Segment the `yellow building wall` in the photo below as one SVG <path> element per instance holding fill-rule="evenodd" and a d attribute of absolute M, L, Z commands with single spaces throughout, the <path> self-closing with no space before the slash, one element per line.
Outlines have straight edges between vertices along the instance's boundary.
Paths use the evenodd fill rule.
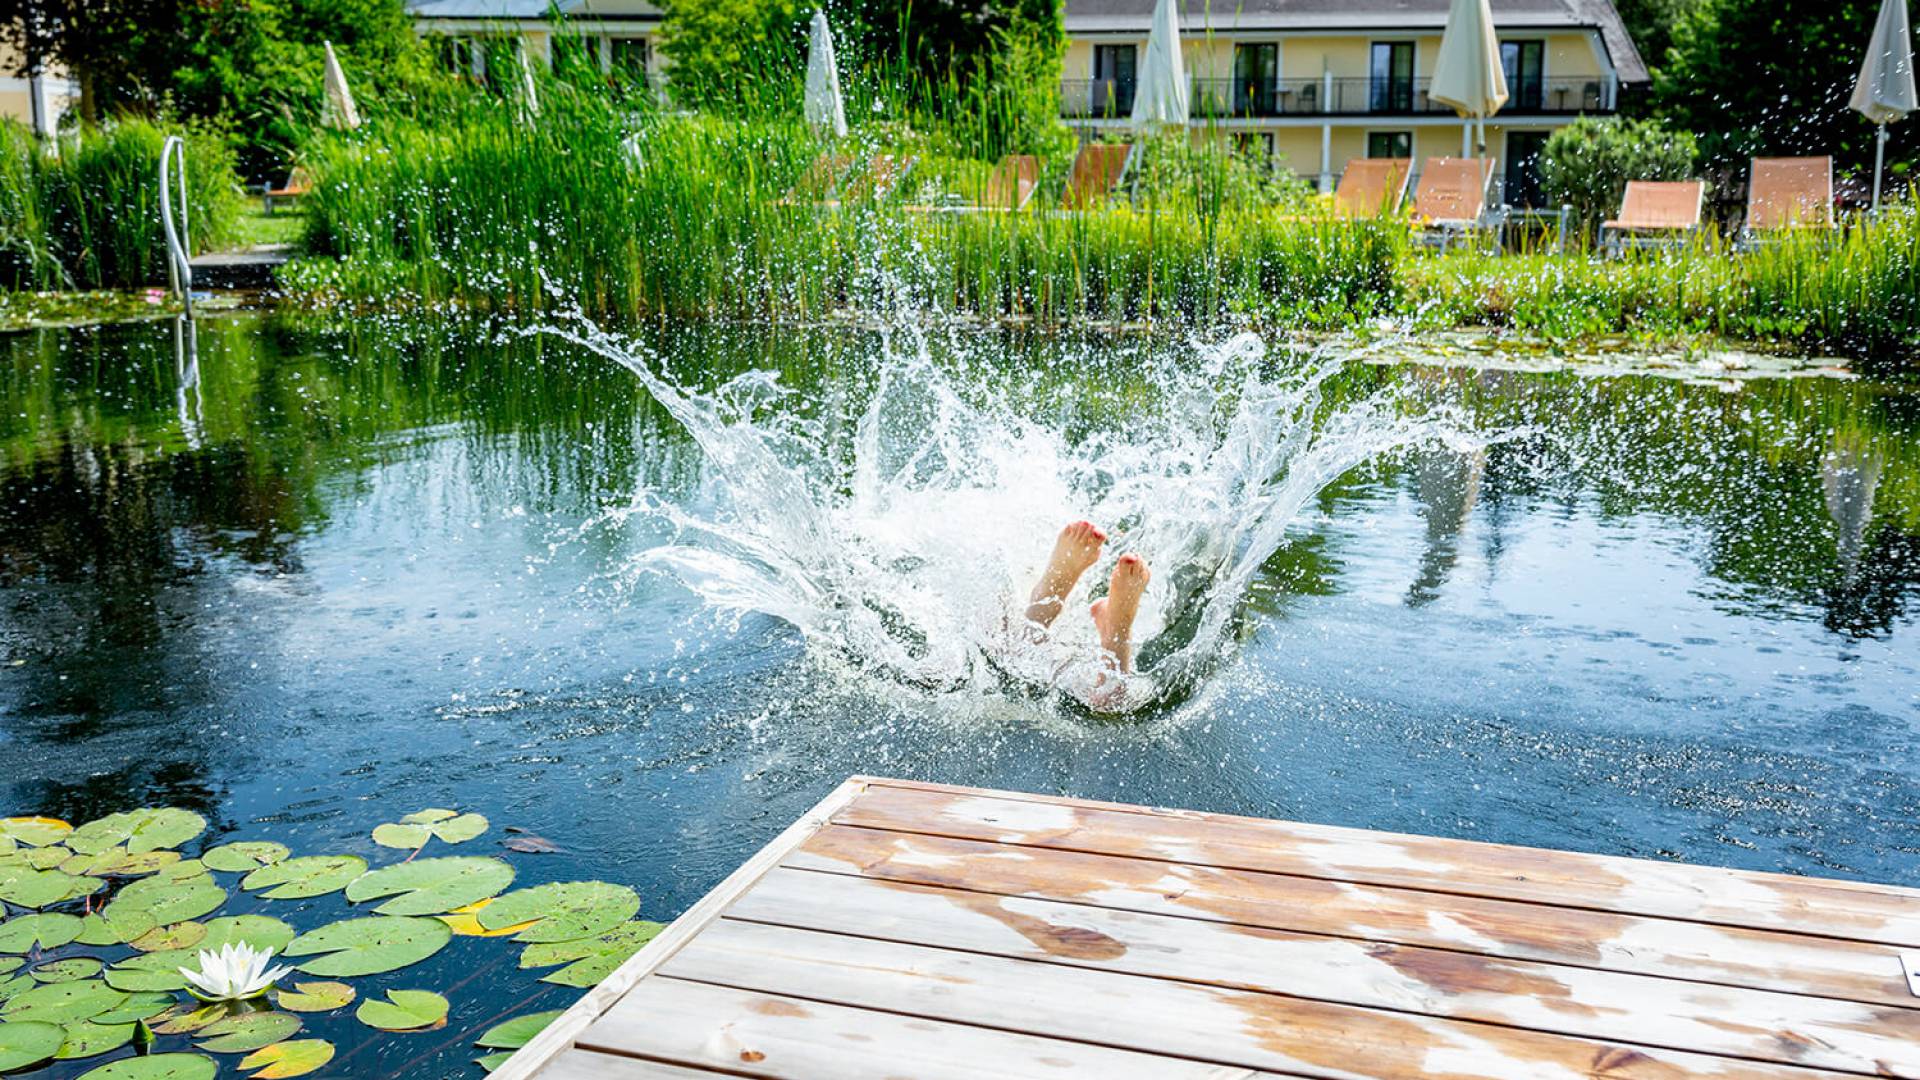
<path fill-rule="evenodd" d="M 1072 40 L 1068 44 L 1063 60 L 1063 78 L 1069 80 L 1086 80 L 1091 78 L 1093 43 L 1085 40 Z"/>
<path fill-rule="evenodd" d="M 1291 127 L 1276 129 L 1275 134 L 1275 162 L 1280 167 L 1288 169 L 1301 176 L 1312 177 L 1317 175 L 1319 168 L 1321 130 L 1317 127 Z"/>
<path fill-rule="evenodd" d="M 1600 77 L 1603 73 L 1590 38 L 1583 34 L 1556 34 L 1546 36 L 1546 74 L 1549 79 L 1591 77 Z"/>
<path fill-rule="evenodd" d="M 31 102 L 28 92 L 0 90 L 0 118 L 16 121 L 24 125 L 31 124 Z"/>

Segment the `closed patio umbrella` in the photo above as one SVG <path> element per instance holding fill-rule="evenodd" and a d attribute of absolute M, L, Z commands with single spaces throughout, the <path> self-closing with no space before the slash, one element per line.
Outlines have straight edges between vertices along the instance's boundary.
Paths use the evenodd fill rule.
<path fill-rule="evenodd" d="M 1488 0 L 1453 0 L 1451 5 L 1429 91 L 1430 99 L 1451 106 L 1464 118 L 1477 122 L 1479 150 L 1485 152 L 1485 118 L 1497 112 L 1507 102 L 1509 94 Z"/>
<path fill-rule="evenodd" d="M 816 10 L 811 22 L 809 51 L 805 91 L 805 118 L 817 135 L 846 136 L 847 128 L 839 81 L 832 33 L 824 12 Z"/>
<path fill-rule="evenodd" d="M 324 52 L 324 82 L 326 99 L 323 120 L 328 126 L 350 130 L 358 127 L 361 121 L 343 71 L 329 42 L 323 42 Z"/>
<path fill-rule="evenodd" d="M 1189 118 L 1188 86 L 1182 61 L 1178 19 L 1173 0 L 1157 0 L 1152 19 L 1146 53 L 1136 88 L 1131 121 L 1133 128 L 1144 129 L 1156 124 L 1186 124 Z"/>
<path fill-rule="evenodd" d="M 1913 51 L 1905 0 L 1884 0 L 1850 103 L 1851 107 L 1877 126 L 1873 210 L 1877 213 L 1880 207 L 1883 167 L 1888 124 L 1900 121 L 1917 109 Z"/>

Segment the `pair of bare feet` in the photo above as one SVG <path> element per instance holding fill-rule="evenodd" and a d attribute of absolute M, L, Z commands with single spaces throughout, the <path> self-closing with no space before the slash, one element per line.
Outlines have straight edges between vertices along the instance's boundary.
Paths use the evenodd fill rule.
<path fill-rule="evenodd" d="M 1107 536 L 1088 521 L 1080 521 L 1067 525 L 1060 534 L 1047 567 L 1032 592 L 1026 614 L 1027 620 L 1043 628 L 1050 627 L 1064 607 L 1064 602 L 1086 570 L 1096 562 Z M 1143 592 L 1151 576 L 1145 561 L 1139 555 L 1127 554 L 1119 558 L 1110 578 L 1108 596 L 1091 604 L 1090 612 L 1100 634 L 1103 649 L 1113 655 L 1123 673 L 1131 673 L 1133 657 L 1132 628 Z"/>

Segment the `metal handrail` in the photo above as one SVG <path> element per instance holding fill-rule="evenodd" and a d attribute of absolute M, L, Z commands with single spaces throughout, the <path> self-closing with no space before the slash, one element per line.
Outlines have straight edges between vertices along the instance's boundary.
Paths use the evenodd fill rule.
<path fill-rule="evenodd" d="M 192 316 L 192 272 L 188 242 L 188 218 L 186 164 L 183 139 L 179 136 L 168 136 L 163 144 L 159 167 L 160 207 L 168 249 L 168 273 L 170 287 L 182 298 L 188 317 Z M 178 223 L 177 228 L 171 192 L 174 186 L 170 179 L 177 183 L 178 199 Z M 177 174 L 170 175 L 170 164 L 178 160 Z"/>

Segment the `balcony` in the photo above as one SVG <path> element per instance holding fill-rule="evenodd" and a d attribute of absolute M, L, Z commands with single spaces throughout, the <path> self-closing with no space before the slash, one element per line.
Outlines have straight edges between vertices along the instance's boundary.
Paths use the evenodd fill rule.
<path fill-rule="evenodd" d="M 1429 99 L 1430 80 L 1385 79 L 1342 77 L 1242 83 L 1231 78 L 1192 78 L 1189 106 L 1195 119 L 1249 119 L 1290 117 L 1454 115 L 1454 108 Z M 1509 83 L 1510 99 L 1502 111 L 1509 115 L 1571 115 L 1614 111 L 1615 89 L 1602 77 L 1567 78 L 1518 80 Z M 1083 79 L 1062 81 L 1061 115 L 1066 118 L 1123 119 L 1131 115 L 1135 80 Z"/>

